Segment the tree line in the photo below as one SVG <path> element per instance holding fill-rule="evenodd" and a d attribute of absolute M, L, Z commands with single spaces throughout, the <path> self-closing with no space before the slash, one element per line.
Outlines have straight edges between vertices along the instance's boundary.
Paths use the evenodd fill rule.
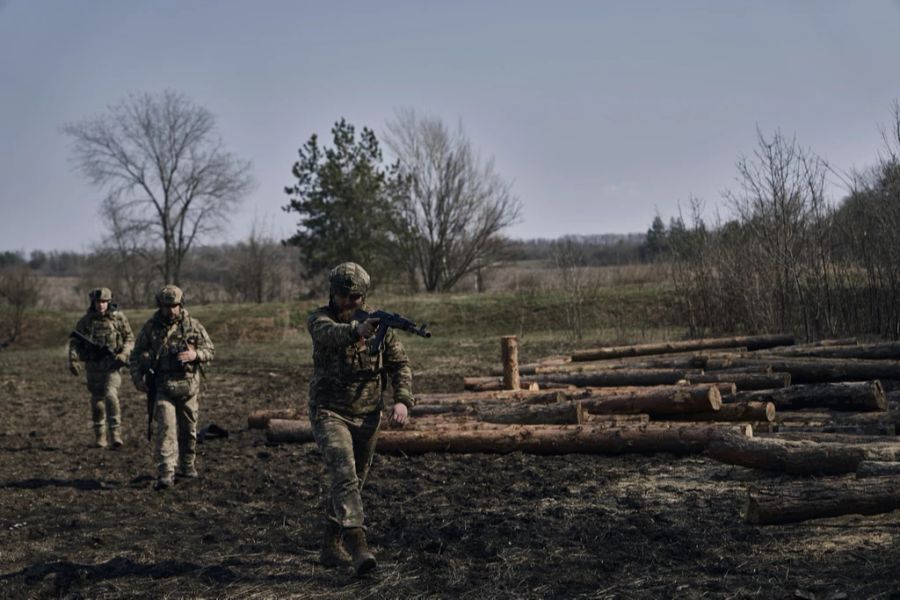
<path fill-rule="evenodd" d="M 861 334 L 900 339 L 900 105 L 894 104 L 891 124 L 883 132 L 883 148 L 873 166 L 843 176 L 820 157 L 778 131 L 769 137 L 759 131 L 756 151 L 737 162 L 739 189 L 728 193 L 728 214 L 714 221 L 704 218 L 702 203 L 693 200 L 687 212 L 671 219 L 667 227 L 658 216 L 648 231 L 645 251 L 651 256 L 668 263 L 679 310 L 691 334 L 790 331 L 810 339 Z M 850 192 L 836 204 L 826 200 L 826 182 L 828 177 L 841 177 Z"/>

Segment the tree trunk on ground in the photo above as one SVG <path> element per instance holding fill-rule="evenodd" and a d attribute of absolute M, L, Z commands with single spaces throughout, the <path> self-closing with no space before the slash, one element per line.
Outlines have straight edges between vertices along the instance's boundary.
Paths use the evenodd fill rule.
<path fill-rule="evenodd" d="M 722 407 L 721 394 L 716 387 L 708 385 L 682 386 L 666 387 L 661 389 L 649 388 L 642 390 L 627 391 L 617 394 L 602 394 L 590 396 L 582 399 L 585 409 L 591 414 L 648 414 L 653 418 L 658 415 L 671 415 L 715 411 Z"/>
<path fill-rule="evenodd" d="M 892 453 L 900 448 L 900 440 L 893 435 L 873 434 L 836 433 L 785 431 L 779 430 L 775 432 L 758 434 L 760 438 L 764 438 L 788 441 L 807 441 L 825 444 L 863 445 L 871 457 L 881 457 L 885 456 L 884 452 Z"/>
<path fill-rule="evenodd" d="M 617 427 L 586 425 L 519 425 L 471 424 L 463 427 L 448 426 L 424 430 L 382 430 L 376 448 L 378 452 L 417 454 L 430 452 L 503 453 L 518 451 L 537 454 L 598 453 L 602 454 L 667 452 L 686 454 L 702 452 L 713 436 L 723 431 L 722 426 L 674 426 L 662 424 L 657 426 Z M 268 441 L 275 443 L 306 442 L 313 441 L 310 425 L 303 421 L 288 421 L 272 419 L 266 431 Z M 733 435 L 752 435 L 752 430 L 745 426 L 733 426 L 728 429 Z"/>
<path fill-rule="evenodd" d="M 585 409 L 580 401 L 566 401 L 548 405 L 521 403 L 511 406 L 495 406 L 490 409 L 479 410 L 477 415 L 479 420 L 490 423 L 505 424 L 583 424 L 585 420 Z"/>
<path fill-rule="evenodd" d="M 807 487 L 800 496 L 792 492 L 789 497 L 778 491 L 757 491 L 749 493 L 745 514 L 745 522 L 756 525 L 768 525 L 794 523 L 812 519 L 832 517 L 850 514 L 872 515 L 885 513 L 900 508 L 900 482 L 895 478 L 886 478 L 882 481 L 868 480 L 863 482 L 845 481 L 830 484 L 826 487 L 819 482 L 815 488 Z"/>
<path fill-rule="evenodd" d="M 790 345 L 794 343 L 794 337 L 790 335 L 771 335 L 767 336 L 754 336 L 723 338 L 715 338 L 651 344 L 644 344 L 627 346 L 605 347 L 575 352 L 571 355 L 572 361 L 581 361 L 673 353 L 696 350 L 716 349 L 743 346 L 753 350 L 777 346 Z"/>
<path fill-rule="evenodd" d="M 745 391 L 784 388 L 791 385 L 791 377 L 789 373 L 773 373 L 769 374 L 755 373 L 729 373 L 717 372 L 715 373 L 705 373 L 687 376 L 689 383 L 696 384 L 700 383 L 731 382 L 735 384 L 738 390 Z"/>
<path fill-rule="evenodd" d="M 776 371 L 790 373 L 792 384 L 851 381 L 863 381 L 881 379 L 900 379 L 900 361 L 814 358 L 749 357 L 736 357 L 729 360 L 729 366 L 758 367 L 770 367 Z M 709 370 L 716 368 L 719 364 L 709 360 L 705 368 Z"/>
<path fill-rule="evenodd" d="M 741 402 L 739 403 L 722 404 L 718 410 L 685 414 L 665 417 L 661 416 L 654 417 L 668 420 L 689 421 L 727 421 L 750 422 L 774 422 L 776 415 L 775 406 L 769 402 Z"/>
<path fill-rule="evenodd" d="M 573 385 L 579 387 L 645 386 L 660 385 L 671 385 L 683 380 L 687 377 L 689 372 L 685 371 L 666 369 L 609 369 L 611 370 L 579 373 L 547 374 L 523 377 L 521 382 L 537 382 L 542 388 L 546 384 L 556 384 Z M 464 388 L 471 389 L 477 385 L 503 383 L 498 377 L 465 377 L 464 382 Z"/>
<path fill-rule="evenodd" d="M 856 475 L 858 479 L 873 477 L 884 477 L 888 476 L 893 477 L 900 475 L 900 462 L 895 461 L 885 462 L 863 460 L 857 468 Z"/>
<path fill-rule="evenodd" d="M 824 474 L 831 475 L 855 472 L 858 465 L 866 457 L 863 448 L 855 446 L 798 441 L 786 441 L 769 438 L 759 438 L 749 439 L 738 436 L 724 435 L 715 439 L 710 443 L 707 453 L 710 457 L 721 462 L 770 471 L 775 471 L 793 474 Z"/>
<path fill-rule="evenodd" d="M 782 389 L 741 392 L 725 398 L 724 402 L 759 401 L 772 402 L 779 412 L 809 408 L 827 408 L 846 411 L 884 411 L 888 408 L 884 391 L 879 381 L 874 381 L 843 383 L 830 383 L 814 385 L 794 385 Z"/>
<path fill-rule="evenodd" d="M 842 346 L 803 347 L 767 350 L 757 353 L 762 356 L 797 357 L 815 357 L 841 359 L 859 359 L 876 360 L 891 359 L 895 360 L 900 359 L 900 342 L 885 342 L 884 343 L 862 344 Z"/>
<path fill-rule="evenodd" d="M 262 409 L 251 412 L 248 416 L 248 428 L 253 429 L 265 429 L 268 423 L 272 419 L 297 419 L 299 416 L 297 409 L 283 408 L 285 409 Z"/>

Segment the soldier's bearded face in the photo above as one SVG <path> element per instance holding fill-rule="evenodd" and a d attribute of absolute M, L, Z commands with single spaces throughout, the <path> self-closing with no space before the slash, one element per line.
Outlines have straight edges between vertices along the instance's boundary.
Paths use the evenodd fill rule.
<path fill-rule="evenodd" d="M 353 294 L 347 295 L 335 294 L 334 299 L 338 314 L 338 320 L 343 323 L 349 323 L 352 319 L 355 312 L 361 308 L 364 302 L 364 297 L 360 294 Z"/>
<path fill-rule="evenodd" d="M 164 319 L 169 322 L 172 322 L 177 319 L 180 314 L 181 310 L 181 305 L 163 305 L 161 308 L 161 313 Z"/>

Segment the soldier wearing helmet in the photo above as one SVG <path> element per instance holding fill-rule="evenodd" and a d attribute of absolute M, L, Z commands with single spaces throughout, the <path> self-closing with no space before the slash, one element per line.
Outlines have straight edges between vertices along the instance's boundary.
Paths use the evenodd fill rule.
<path fill-rule="evenodd" d="M 386 336 L 383 351 L 373 357 L 368 352 L 364 341 L 373 335 L 378 325 L 378 319 L 356 320 L 355 315 L 358 310 L 370 312 L 365 302 L 371 279 L 360 265 L 348 261 L 335 267 L 329 275 L 330 291 L 329 304 L 314 311 L 308 319 L 308 327 L 313 343 L 314 373 L 310 382 L 309 415 L 316 441 L 321 451 L 330 482 L 330 489 L 327 495 L 324 538 L 320 561 L 324 566 L 353 565 L 359 575 L 376 567 L 375 557 L 367 547 L 361 491 L 371 465 L 380 424 L 387 381 L 391 382 L 392 400 L 389 421 L 392 426 L 404 426 L 408 421 L 408 410 L 413 404 L 411 371 L 405 350 L 391 329 Z"/>
<path fill-rule="evenodd" d="M 195 461 L 196 452 L 201 366 L 213 359 L 214 346 L 202 324 L 185 310 L 182 290 L 174 285 L 166 285 L 155 294 L 158 309 L 141 329 L 129 361 L 132 380 L 138 390 L 148 393 L 148 376 L 155 391 L 153 401 L 153 416 L 156 432 L 154 450 L 154 458 L 157 468 L 157 481 L 154 489 L 161 490 L 175 485 L 176 468 L 179 479 L 189 479 L 198 477 Z"/>
<path fill-rule="evenodd" d="M 91 396 L 91 407 L 94 436 L 93 446 L 100 448 L 106 447 L 108 441 L 111 449 L 119 449 L 123 444 L 121 429 L 121 414 L 118 393 L 121 382 L 120 370 L 126 364 L 134 343 L 134 336 L 126 316 L 112 302 L 112 292 L 108 287 L 92 289 L 89 294 L 90 304 L 85 315 L 77 322 L 68 346 L 68 367 L 73 376 L 79 376 L 84 364 L 86 375 L 86 384 Z"/>

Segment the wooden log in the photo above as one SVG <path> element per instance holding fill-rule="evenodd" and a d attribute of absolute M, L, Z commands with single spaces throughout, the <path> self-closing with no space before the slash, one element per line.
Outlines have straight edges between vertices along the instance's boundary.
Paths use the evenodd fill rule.
<path fill-rule="evenodd" d="M 592 425 L 572 426 L 535 426 L 521 425 L 498 431 L 385 431 L 380 435 L 376 451 L 392 453 L 417 454 L 433 452 L 504 453 L 518 451 L 537 454 L 562 454 L 573 453 L 596 454 L 616 454 L 630 452 L 644 453 L 667 452 L 678 454 L 688 454 L 701 452 L 720 428 L 708 426 L 694 426 L 646 429 L 597 427 Z M 752 435 L 752 429 L 742 426 L 734 430 L 742 435 Z"/>
<path fill-rule="evenodd" d="M 768 355 L 790 357 L 816 357 L 842 359 L 859 359 L 876 360 L 891 359 L 895 360 L 900 359 L 900 343 L 896 342 L 882 342 L 884 343 L 858 344 L 843 346 L 800 347 L 766 350 L 758 353 L 763 356 Z"/>
<path fill-rule="evenodd" d="M 584 414 L 585 423 L 592 424 L 601 424 L 605 423 L 613 425 L 640 424 L 645 424 L 650 422 L 650 416 L 646 414 L 592 414 L 586 411 Z"/>
<path fill-rule="evenodd" d="M 832 383 L 809 385 L 793 385 L 782 389 L 740 392 L 725 398 L 724 402 L 757 401 L 772 402 L 779 412 L 783 411 L 818 407 L 849 411 L 883 411 L 887 409 L 887 403 L 884 391 L 878 380 L 862 382 Z"/>
<path fill-rule="evenodd" d="M 585 409 L 580 401 L 565 401 L 550 405 L 522 403 L 511 406 L 496 407 L 492 410 L 480 410 L 477 416 L 479 420 L 490 423 L 508 424 L 581 424 L 585 422 Z"/>
<path fill-rule="evenodd" d="M 811 434 L 826 436 L 836 434 L 842 434 L 866 436 L 896 436 L 896 426 L 892 423 L 880 422 L 862 423 L 809 422 L 781 421 L 777 430 L 781 433 L 794 433 L 798 435 Z"/>
<path fill-rule="evenodd" d="M 290 419 L 270 419 L 266 427 L 266 437 L 268 442 L 273 443 L 306 443 L 314 441 L 311 425 L 308 420 Z"/>
<path fill-rule="evenodd" d="M 503 336 L 501 339 L 501 351 L 503 371 L 503 383 L 505 388 L 515 390 L 520 389 L 520 380 L 518 360 L 518 344 L 516 336 Z"/>
<path fill-rule="evenodd" d="M 464 380 L 481 380 L 465 386 L 466 390 L 481 392 L 486 391 L 497 391 L 509 389 L 505 385 L 502 377 L 479 377 L 475 378 L 464 378 Z M 539 383 L 532 381 L 524 381 L 520 378 L 520 389 L 528 391 L 537 391 L 540 387 Z"/>
<path fill-rule="evenodd" d="M 864 460 L 857 466 L 856 477 L 859 479 L 863 478 L 888 476 L 895 477 L 900 476 L 900 462 L 896 461 L 885 462 Z"/>
<path fill-rule="evenodd" d="M 663 354 L 698 350 L 717 349 L 735 347 L 746 347 L 751 350 L 777 346 L 794 344 L 794 337 L 790 335 L 771 335 L 769 336 L 752 336 L 725 338 L 715 338 L 625 346 L 604 347 L 574 352 L 571 356 L 573 361 L 593 360 L 635 356 Z"/>
<path fill-rule="evenodd" d="M 560 396 L 561 391 L 529 390 L 493 390 L 482 392 L 465 392 L 416 394 L 416 405 L 441 404 L 476 403 L 491 402 L 506 403 L 520 401 L 527 401 L 533 403 L 551 403 L 559 401 L 567 396 Z M 578 389 L 573 386 L 572 390 Z"/>
<path fill-rule="evenodd" d="M 689 375 L 687 379 L 689 383 L 733 382 L 738 390 L 746 391 L 783 388 L 791 385 L 791 377 L 789 373 L 736 373 L 719 371 L 714 373 L 705 373 Z"/>
<path fill-rule="evenodd" d="M 804 432 L 789 430 L 785 431 L 783 427 L 779 425 L 779 431 L 772 433 L 760 433 L 758 437 L 786 441 L 806 441 L 827 444 L 860 445 L 864 446 L 869 457 L 875 459 L 882 459 L 886 456 L 892 456 L 896 451 L 900 451 L 900 444 L 895 436 L 845 433 L 826 433 L 811 431 Z"/>
<path fill-rule="evenodd" d="M 759 366 L 772 367 L 776 372 L 790 372 L 793 384 L 874 380 L 879 379 L 900 379 L 900 361 L 848 359 L 767 357 L 736 357 L 729 359 L 729 365 L 750 367 Z M 715 368 L 716 364 L 709 360 L 705 368 L 709 370 Z"/>
<path fill-rule="evenodd" d="M 542 387 L 554 384 L 570 385 L 580 387 L 610 387 L 633 386 L 671 385 L 683 381 L 689 372 L 685 371 L 668 369 L 611 369 L 603 371 L 572 373 L 546 374 L 530 376 L 521 378 L 522 384 L 536 382 Z M 490 377 L 464 377 L 464 386 L 466 390 L 490 389 L 502 384 L 502 378 Z"/>
<path fill-rule="evenodd" d="M 769 402 L 739 402 L 741 403 L 722 404 L 718 410 L 666 416 L 660 415 L 653 417 L 667 420 L 690 421 L 725 421 L 748 422 L 774 422 L 776 415 L 775 406 Z"/>
<path fill-rule="evenodd" d="M 745 519 L 747 523 L 757 525 L 770 525 L 796 523 L 812 519 L 833 517 L 851 514 L 871 515 L 885 513 L 900 508 L 900 482 L 895 478 L 885 478 L 881 481 L 867 480 L 863 482 L 851 481 L 843 481 L 826 485 L 820 482 L 798 491 L 792 490 L 790 494 L 780 490 L 766 491 L 759 490 L 750 492 L 745 510 Z"/>
<path fill-rule="evenodd" d="M 272 419 L 296 419 L 300 415 L 296 409 L 286 408 L 281 409 L 261 409 L 253 411 L 248 415 L 248 428 L 253 429 L 265 429 L 268 423 Z"/>
<path fill-rule="evenodd" d="M 803 441 L 787 441 L 768 437 L 748 439 L 739 436 L 723 435 L 711 441 L 706 453 L 712 458 L 721 462 L 764 470 L 783 472 L 793 474 L 841 474 L 855 472 L 858 465 L 866 457 L 862 447 L 837 444 L 825 444 Z"/>
<path fill-rule="evenodd" d="M 591 414 L 634 414 L 645 413 L 653 416 L 715 411 L 722 406 L 721 395 L 718 389 L 711 385 L 700 385 L 696 386 L 678 386 L 662 388 L 647 388 L 643 391 L 635 390 L 613 395 L 609 394 L 593 395 L 581 400 L 585 409 Z"/>

